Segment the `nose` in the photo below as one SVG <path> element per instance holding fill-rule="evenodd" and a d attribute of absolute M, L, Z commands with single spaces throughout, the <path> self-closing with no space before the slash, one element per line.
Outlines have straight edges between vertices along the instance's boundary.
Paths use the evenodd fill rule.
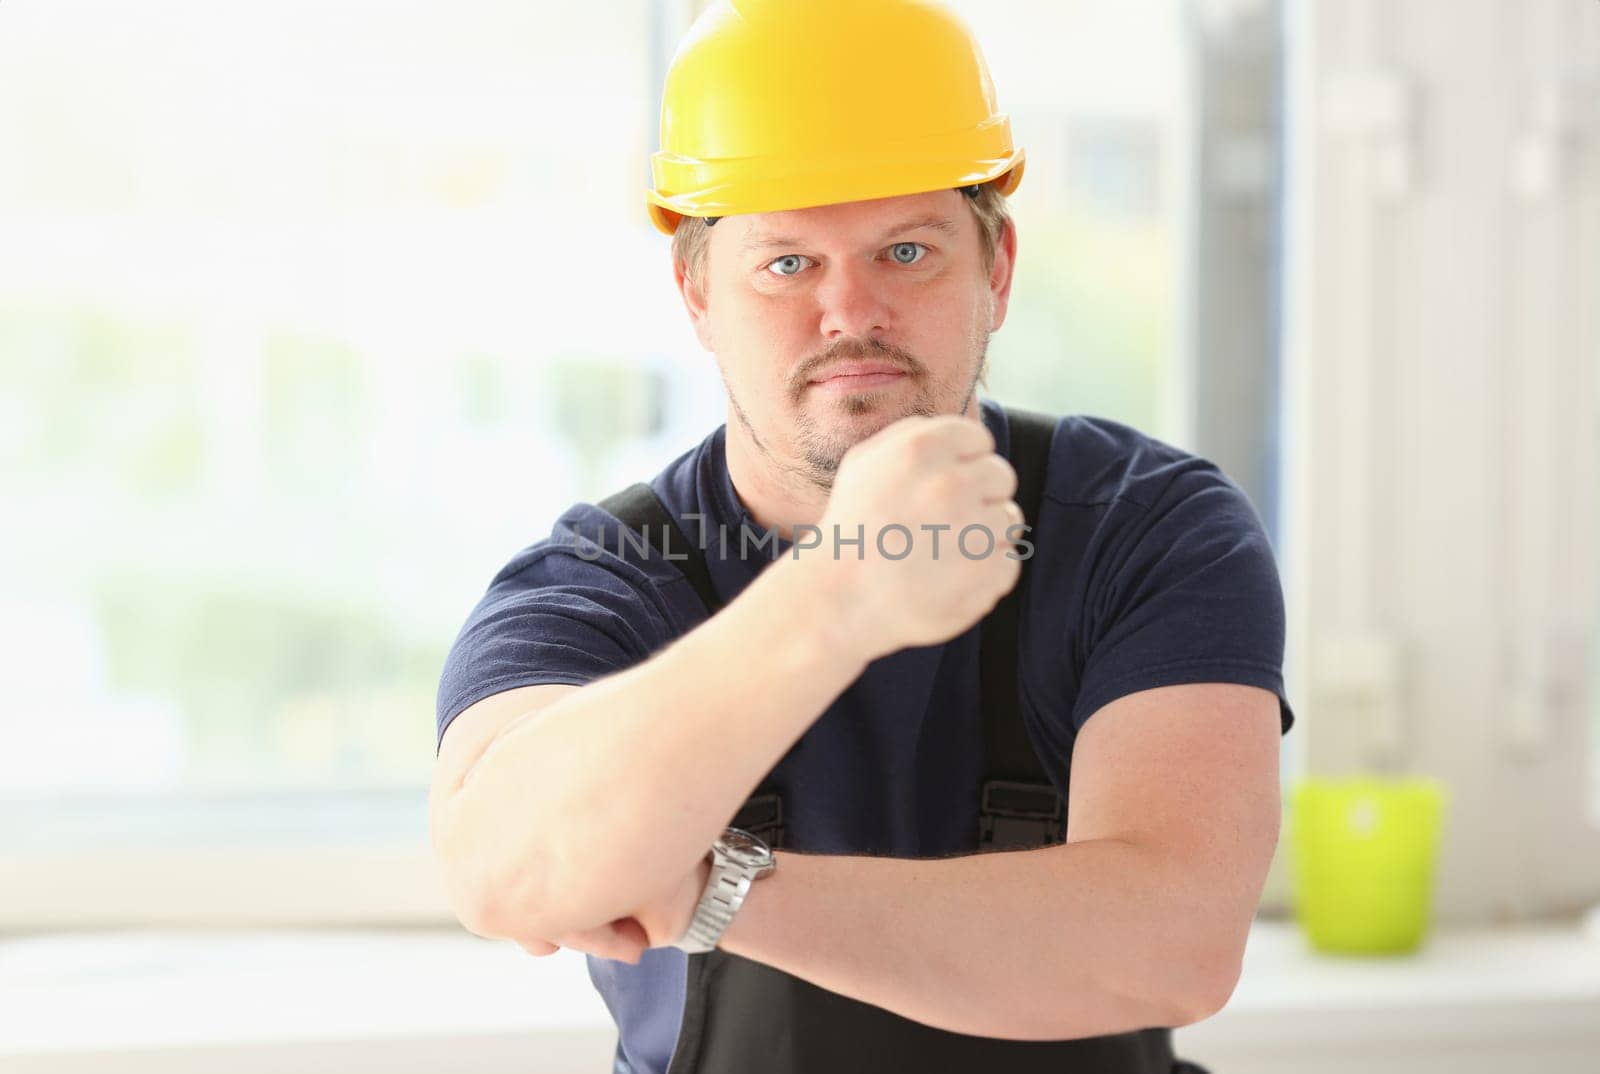
<path fill-rule="evenodd" d="M 813 293 L 820 310 L 820 332 L 825 339 L 832 340 L 843 336 L 867 339 L 891 330 L 892 316 L 885 283 L 874 278 L 873 266 L 842 261 L 831 264 Z"/>

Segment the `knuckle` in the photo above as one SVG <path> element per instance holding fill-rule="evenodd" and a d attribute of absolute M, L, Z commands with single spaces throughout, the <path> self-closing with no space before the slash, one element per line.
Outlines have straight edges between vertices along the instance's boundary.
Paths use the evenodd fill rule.
<path fill-rule="evenodd" d="M 976 487 L 982 490 L 985 496 L 992 498 L 1001 495 L 1010 496 L 1015 490 L 1017 478 L 1014 471 L 1006 460 L 997 455 L 988 455 L 974 461 L 970 469 Z"/>
<path fill-rule="evenodd" d="M 1008 497 L 1013 496 L 1018 487 L 1018 477 L 1015 469 L 1009 461 L 998 455 L 990 456 L 997 465 L 999 472 L 999 484 L 1004 490 L 1004 494 Z"/>
<path fill-rule="evenodd" d="M 996 443 L 993 435 L 984 422 L 967 419 L 975 429 L 979 443 L 991 452 L 995 450 Z"/>
<path fill-rule="evenodd" d="M 1007 510 L 1005 516 L 997 530 L 1002 546 L 1002 551 L 1010 552 L 1016 544 L 1021 533 L 1016 526 L 1018 522 L 1018 517 Z"/>

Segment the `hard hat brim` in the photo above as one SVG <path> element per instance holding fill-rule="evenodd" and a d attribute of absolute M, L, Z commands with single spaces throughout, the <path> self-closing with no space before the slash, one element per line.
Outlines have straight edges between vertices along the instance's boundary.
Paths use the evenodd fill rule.
<path fill-rule="evenodd" d="M 684 217 L 711 217 L 792 210 L 830 204 L 871 200 L 994 182 L 1000 194 L 1010 196 L 1020 184 L 1026 157 L 1020 147 L 1003 157 L 953 165 L 948 159 L 908 160 L 904 153 L 854 161 L 852 167 L 821 169 L 793 163 L 787 169 L 762 160 L 757 167 L 741 169 L 738 161 L 698 162 L 657 153 L 653 160 L 659 188 L 646 190 L 647 210 L 656 229 L 672 236 Z M 676 188 L 688 192 L 670 195 L 659 192 Z M 719 181 L 713 185 L 704 181 L 714 175 Z"/>

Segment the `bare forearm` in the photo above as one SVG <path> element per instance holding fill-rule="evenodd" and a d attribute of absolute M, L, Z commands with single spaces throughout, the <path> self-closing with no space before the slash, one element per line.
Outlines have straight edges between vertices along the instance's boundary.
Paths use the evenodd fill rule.
<path fill-rule="evenodd" d="M 1208 935 L 1177 868 L 1138 846 L 1104 839 L 1036 850 L 939 859 L 905 859 L 780 853 L 777 871 L 756 883 L 720 945 L 733 954 L 760 961 L 839 993 L 950 1031 L 1013 1039 L 1065 1039 L 1192 1023 L 1226 971 L 1228 944 Z"/>
<path fill-rule="evenodd" d="M 558 935 L 622 917 L 682 876 L 701 857 L 751 790 L 813 721 L 866 667 L 849 652 L 826 593 L 820 591 L 800 560 L 774 563 L 724 610 L 641 665 L 594 683 L 508 727 L 473 768 L 451 804 L 451 826 L 475 839 L 473 871 L 486 889 L 502 934 Z"/>

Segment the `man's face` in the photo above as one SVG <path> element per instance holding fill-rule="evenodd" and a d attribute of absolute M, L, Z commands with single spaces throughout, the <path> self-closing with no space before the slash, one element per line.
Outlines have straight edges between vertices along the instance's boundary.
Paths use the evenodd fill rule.
<path fill-rule="evenodd" d="M 989 272 L 983 266 L 980 225 L 962 192 L 946 191 L 724 218 L 711 227 L 700 288 L 679 275 L 679 283 L 700 340 L 716 356 L 734 413 L 753 443 L 775 463 L 827 490 L 845 450 L 903 416 L 966 413 L 983 370 L 988 337 L 1004 320 L 1016 243 L 1009 226 Z"/>

